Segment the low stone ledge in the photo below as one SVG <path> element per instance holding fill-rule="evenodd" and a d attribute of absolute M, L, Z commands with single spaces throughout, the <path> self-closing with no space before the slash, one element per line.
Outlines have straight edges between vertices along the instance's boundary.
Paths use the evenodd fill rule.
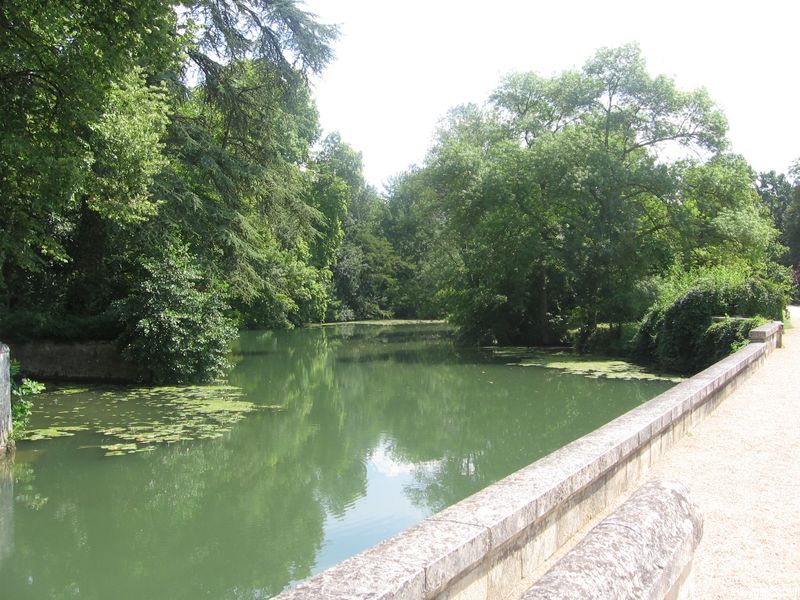
<path fill-rule="evenodd" d="M 692 423 L 708 414 L 750 370 L 757 366 L 774 346 L 775 329 L 766 342 L 752 343 L 664 393 L 462 501 L 434 515 L 414 527 L 302 583 L 278 596 L 278 600 L 343 599 L 491 599 L 505 596 L 520 579 L 529 575 L 572 535 L 650 466 Z"/>
<path fill-rule="evenodd" d="M 660 599 L 677 596 L 681 585 L 687 580 L 695 550 L 702 536 L 702 518 L 696 506 L 690 500 L 686 489 L 681 483 L 654 481 L 642 487 L 613 513 L 597 525 L 568 553 L 523 595 L 522 600 L 561 600 L 634 598 L 641 599 Z"/>
<path fill-rule="evenodd" d="M 285 600 L 303 599 L 328 600 L 386 600 L 390 599 L 407 600 L 428 597 L 448 583 L 455 573 L 467 572 L 483 560 L 489 549 L 489 532 L 485 527 L 437 519 L 429 519 L 368 550 L 336 565 L 279 596 Z"/>

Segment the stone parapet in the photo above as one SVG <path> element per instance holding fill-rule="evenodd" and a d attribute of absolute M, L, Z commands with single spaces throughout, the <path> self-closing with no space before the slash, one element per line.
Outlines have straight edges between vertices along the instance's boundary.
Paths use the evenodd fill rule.
<path fill-rule="evenodd" d="M 600 598 L 636 598 L 642 600 L 657 600 L 682 597 L 690 591 L 692 563 L 694 552 L 702 536 L 702 518 L 697 508 L 690 500 L 686 489 L 681 483 L 654 481 L 643 486 L 615 511 L 597 525 L 522 596 L 522 600 L 594 600 Z"/>

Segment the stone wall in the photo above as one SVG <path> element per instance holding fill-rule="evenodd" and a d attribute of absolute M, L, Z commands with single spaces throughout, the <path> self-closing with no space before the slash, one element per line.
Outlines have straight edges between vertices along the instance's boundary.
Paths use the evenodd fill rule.
<path fill-rule="evenodd" d="M 12 429 L 10 399 L 10 353 L 8 347 L 0 342 L 0 461 L 5 452 L 10 439 Z"/>
<path fill-rule="evenodd" d="M 121 383 L 146 382 L 150 380 L 150 375 L 122 358 L 118 344 L 110 341 L 58 342 L 56 341 L 39 340 L 35 341 L 10 344 L 15 359 L 20 363 L 24 376 L 34 379 Z"/>
<path fill-rule="evenodd" d="M 752 331 L 750 344 L 700 373 L 581 438 L 390 539 L 339 564 L 279 595 L 278 600 L 408 600 L 412 599 L 461 600 L 487 600 L 507 597 L 566 541 L 649 469 L 693 424 L 708 415 L 778 344 L 782 328 L 777 324 L 769 324 Z"/>

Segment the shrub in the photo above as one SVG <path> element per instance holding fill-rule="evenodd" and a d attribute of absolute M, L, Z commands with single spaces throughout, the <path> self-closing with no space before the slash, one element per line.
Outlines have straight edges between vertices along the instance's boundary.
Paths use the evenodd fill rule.
<path fill-rule="evenodd" d="M 659 366 L 667 371 L 687 372 L 692 370 L 700 337 L 711 324 L 713 316 L 727 314 L 727 310 L 719 290 L 694 288 L 685 294 L 664 311 L 657 332 L 656 354 Z"/>
<path fill-rule="evenodd" d="M 708 365 L 707 356 L 717 352 L 717 344 L 712 341 L 713 336 L 721 336 L 723 329 L 730 333 L 730 329 L 721 328 L 712 330 L 709 338 L 706 333 L 712 324 L 712 317 L 729 315 L 743 317 L 762 316 L 780 321 L 783 317 L 788 299 L 788 291 L 785 285 L 757 277 L 746 277 L 729 271 L 722 273 L 703 273 L 701 277 L 697 277 L 695 285 L 687 289 L 684 283 L 672 282 L 665 287 L 666 291 L 645 316 L 640 325 L 633 342 L 634 358 L 656 364 L 661 369 L 679 372 L 691 372 Z M 664 297 L 674 297 L 668 303 Z M 683 290 L 679 295 L 675 296 L 677 290 Z"/>
<path fill-rule="evenodd" d="M 18 362 L 12 360 L 10 366 L 11 394 L 11 415 L 13 426 L 13 437 L 18 440 L 28 427 L 33 404 L 31 400 L 31 396 L 41 393 L 45 388 L 44 384 L 25 378 L 19 379 L 20 367 Z"/>
<path fill-rule="evenodd" d="M 741 319 L 727 318 L 721 321 L 713 323 L 705 330 L 699 341 L 697 350 L 695 354 L 693 370 L 698 371 L 704 369 L 747 344 L 749 331 L 762 325 L 768 321 L 760 317 Z"/>
<path fill-rule="evenodd" d="M 609 356 L 626 356 L 631 354 L 633 341 L 638 329 L 636 323 L 624 323 L 616 326 L 604 323 L 598 325 L 589 337 L 581 340 L 579 332 L 574 332 L 572 345 L 580 352 L 585 353 Z"/>
<path fill-rule="evenodd" d="M 225 314 L 228 307 L 220 298 L 220 290 L 206 286 L 185 248 L 169 248 L 160 262 L 144 261 L 146 276 L 134 285 L 128 297 L 116 305 L 124 326 L 122 337 L 124 356 L 152 372 L 154 380 L 158 383 L 181 383 L 211 380 L 221 375 L 228 366 L 228 348 L 236 333 L 233 321 Z"/>

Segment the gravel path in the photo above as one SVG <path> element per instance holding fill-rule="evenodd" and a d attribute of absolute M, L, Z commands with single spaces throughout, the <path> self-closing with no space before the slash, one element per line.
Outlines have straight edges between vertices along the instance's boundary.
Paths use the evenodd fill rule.
<path fill-rule="evenodd" d="M 684 483 L 704 516 L 704 534 L 695 558 L 695 597 L 702 599 L 800 599 L 800 307 L 792 307 L 790 311 L 795 328 L 786 330 L 783 349 L 778 349 L 707 418 L 677 444 L 651 470 L 647 478 L 674 479 Z"/>

